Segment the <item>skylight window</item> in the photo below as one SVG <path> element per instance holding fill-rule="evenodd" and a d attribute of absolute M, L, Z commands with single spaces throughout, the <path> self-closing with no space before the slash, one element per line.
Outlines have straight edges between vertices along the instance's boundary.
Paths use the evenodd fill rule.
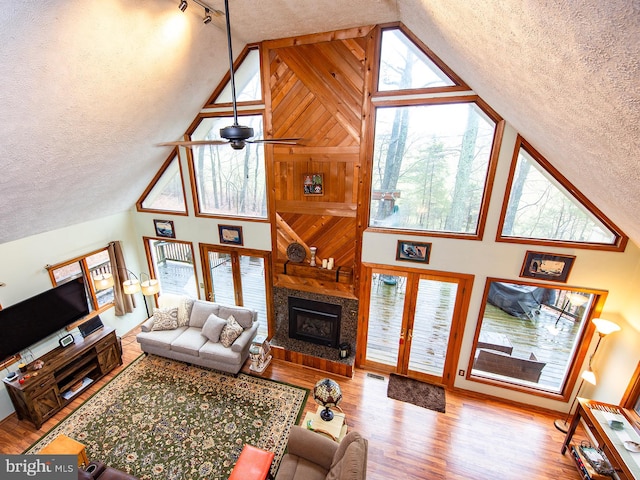
<path fill-rule="evenodd" d="M 388 91 L 453 86 L 457 85 L 422 51 L 399 29 L 383 30 L 382 35 L 380 70 L 378 84 L 378 91 Z"/>
<path fill-rule="evenodd" d="M 175 151 L 170 159 L 163 167 L 139 200 L 137 206 L 139 210 L 145 210 L 183 214 L 187 213 L 185 198 L 183 187 L 183 183 L 178 156 Z"/>
<path fill-rule="evenodd" d="M 262 97 L 259 50 L 257 49 L 250 49 L 242 62 L 237 68 L 234 75 L 237 101 L 240 102 L 259 101 Z M 229 81 L 225 86 L 215 100 L 215 104 L 231 103 L 232 99 L 231 86 Z"/>
<path fill-rule="evenodd" d="M 504 209 L 501 234 L 498 240 L 526 239 L 532 241 L 553 241 L 571 244 L 614 246 L 624 245 L 626 239 L 607 218 L 565 179 L 532 148 L 519 138 L 516 148 L 517 155 L 512 166 L 507 205 Z"/>

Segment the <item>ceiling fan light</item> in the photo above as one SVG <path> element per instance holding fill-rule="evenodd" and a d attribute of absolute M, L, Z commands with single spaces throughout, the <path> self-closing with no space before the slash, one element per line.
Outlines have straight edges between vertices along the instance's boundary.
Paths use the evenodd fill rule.
<path fill-rule="evenodd" d="M 181 12 L 185 12 L 188 6 L 188 4 L 186 0 L 181 0 L 179 4 L 179 8 Z"/>

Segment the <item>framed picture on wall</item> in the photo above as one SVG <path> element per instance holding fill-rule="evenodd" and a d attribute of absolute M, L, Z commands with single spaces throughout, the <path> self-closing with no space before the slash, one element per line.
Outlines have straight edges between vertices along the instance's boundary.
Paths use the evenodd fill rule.
<path fill-rule="evenodd" d="M 533 278 L 551 281 L 566 283 L 573 264 L 576 257 L 569 255 L 562 255 L 531 251 L 527 251 L 525 257 L 519 277 L 528 278 Z"/>
<path fill-rule="evenodd" d="M 303 191 L 304 195 L 319 196 L 324 195 L 324 191 L 323 174 L 317 173 L 308 173 L 303 175 Z"/>
<path fill-rule="evenodd" d="M 238 245 L 243 245 L 242 227 L 238 226 L 224 225 L 218 225 L 219 233 L 220 243 Z"/>
<path fill-rule="evenodd" d="M 409 261 L 429 264 L 430 250 L 432 243 L 422 243 L 399 240 L 397 244 L 396 260 Z"/>
<path fill-rule="evenodd" d="M 161 220 L 153 219 L 156 233 L 157 237 L 171 238 L 175 238 L 175 232 L 174 225 L 173 221 L 165 220 Z"/>

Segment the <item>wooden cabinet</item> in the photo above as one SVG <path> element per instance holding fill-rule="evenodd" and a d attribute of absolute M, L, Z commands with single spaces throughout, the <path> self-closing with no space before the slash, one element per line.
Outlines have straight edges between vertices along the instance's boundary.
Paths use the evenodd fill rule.
<path fill-rule="evenodd" d="M 34 370 L 32 366 L 37 360 L 27 366 L 27 371 L 12 381 L 4 380 L 5 385 L 20 420 L 28 419 L 39 429 L 45 421 L 74 399 L 78 394 L 94 381 L 97 380 L 122 363 L 120 345 L 114 329 L 106 327 L 83 338 L 75 338 L 75 343 L 64 348 L 59 347 L 39 358 L 44 364 L 40 370 Z"/>

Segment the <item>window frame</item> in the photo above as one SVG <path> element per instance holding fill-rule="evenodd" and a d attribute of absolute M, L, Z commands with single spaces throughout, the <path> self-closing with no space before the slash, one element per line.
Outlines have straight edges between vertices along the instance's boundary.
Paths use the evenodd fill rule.
<path fill-rule="evenodd" d="M 595 325 L 591 320 L 600 316 L 607 298 L 608 291 L 591 288 L 585 288 L 567 285 L 553 285 L 543 283 L 501 278 L 487 277 L 485 285 L 468 362 L 468 366 L 465 378 L 469 381 L 500 387 L 508 390 L 520 392 L 554 400 L 569 401 L 585 360 L 596 329 Z M 573 357 L 569 359 L 568 369 L 564 383 L 556 393 L 503 380 L 489 378 L 476 375 L 472 375 L 472 371 L 485 311 L 488 300 L 489 287 L 492 282 L 496 282 L 523 285 L 537 286 L 546 288 L 588 293 L 594 296 L 594 300 L 589 312 L 585 313 L 583 331 L 577 339 L 577 344 Z"/>
<path fill-rule="evenodd" d="M 55 277 L 54 271 L 58 269 L 75 263 L 79 263 L 85 286 L 86 292 L 90 299 L 89 310 L 89 314 L 83 318 L 67 326 L 65 330 L 69 331 L 91 318 L 96 316 L 114 306 L 114 302 L 109 302 L 101 306 L 98 306 L 97 292 L 91 274 L 91 270 L 87 262 L 87 258 L 102 252 L 108 252 L 108 247 L 104 247 L 59 263 L 46 266 L 53 288 L 60 284 Z"/>
<path fill-rule="evenodd" d="M 267 156 L 265 151 L 263 156 L 265 179 L 266 217 L 254 217 L 246 215 L 217 214 L 204 212 L 199 201 L 199 194 L 198 183 L 196 177 L 193 148 L 187 148 L 186 151 L 192 197 L 196 217 L 227 219 L 266 223 L 270 221 L 270 198 L 269 191 L 270 183 L 268 178 L 269 172 L 267 165 Z M 202 121 L 211 118 L 221 118 L 233 116 L 233 112 L 226 110 L 200 113 L 192 123 L 187 131 L 190 140 L 193 133 L 198 127 Z M 242 112 L 238 114 L 239 123 L 242 124 L 241 120 L 242 116 L 261 116 L 263 128 L 263 136 L 266 128 L 264 108 L 258 109 L 249 108 L 251 109 L 242 109 Z M 231 145 L 222 145 L 217 148 L 231 148 Z M 262 149 L 266 145 L 263 142 Z"/>
<path fill-rule="evenodd" d="M 555 168 L 534 148 L 519 134 L 516 140 L 507 182 L 498 227 L 496 233 L 496 242 L 576 248 L 611 251 L 621 252 L 625 250 L 629 238 L 613 222 Z M 611 244 L 588 242 L 547 239 L 540 239 L 525 237 L 503 236 L 503 230 L 514 179 L 516 172 L 516 167 L 521 149 L 527 153 L 563 187 L 572 195 L 575 201 L 581 204 L 615 235 L 615 242 Z"/>
<path fill-rule="evenodd" d="M 181 160 L 177 148 L 174 148 L 169 155 L 161 167 L 146 188 L 136 203 L 136 210 L 139 212 L 143 212 L 167 214 L 182 216 L 188 216 L 189 212 L 184 185 L 184 177 Z M 143 207 L 143 203 L 161 177 L 162 177 L 174 160 L 178 163 L 183 199 L 185 207 L 185 211 L 153 209 Z"/>
<path fill-rule="evenodd" d="M 489 207 L 489 203 L 491 198 L 505 125 L 505 121 L 487 104 L 478 95 L 460 96 L 445 96 L 435 97 L 431 96 L 400 95 L 391 99 L 372 100 L 373 106 L 371 114 L 371 125 L 375 126 L 377 109 L 387 107 L 424 106 L 456 104 L 463 103 L 474 104 L 484 112 L 495 124 L 491 150 L 489 154 L 485 184 L 478 212 L 478 220 L 475 233 L 461 233 L 430 230 L 416 230 L 404 228 L 394 228 L 374 226 L 370 226 L 371 206 L 373 174 L 366 180 L 368 189 L 367 202 L 365 213 L 366 217 L 366 231 L 395 234 L 404 234 L 422 236 L 463 239 L 470 240 L 482 240 L 484 235 Z M 370 164 L 369 171 L 373 172 L 373 162 L 375 143 L 375 132 L 372 131 L 369 160 Z"/>

